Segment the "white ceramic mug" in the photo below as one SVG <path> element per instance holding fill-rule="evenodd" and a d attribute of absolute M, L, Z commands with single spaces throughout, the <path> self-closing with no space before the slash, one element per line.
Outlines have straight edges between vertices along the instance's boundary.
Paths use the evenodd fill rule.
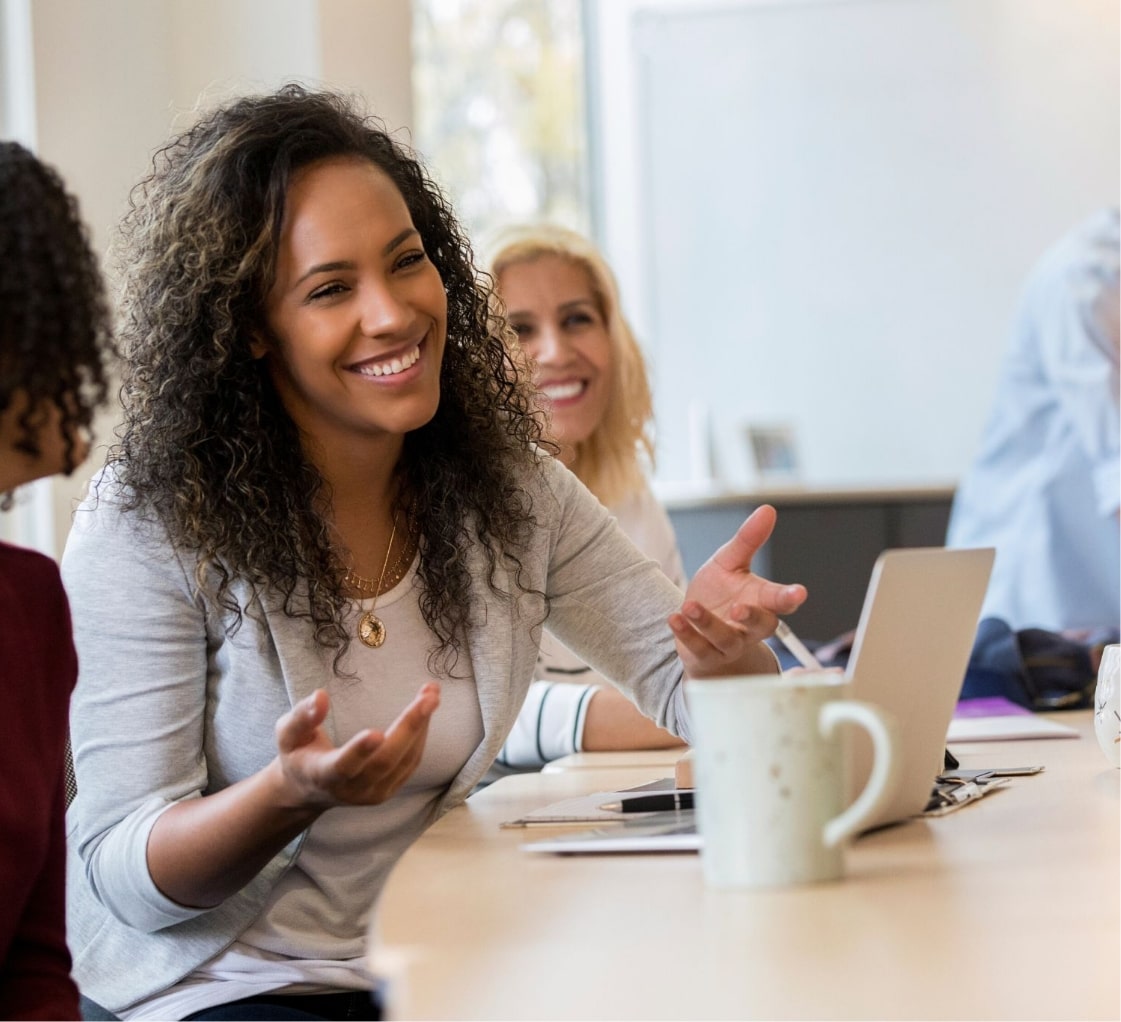
<path fill-rule="evenodd" d="M 1113 644 L 1104 648 L 1098 672 L 1094 701 L 1094 723 L 1096 736 L 1109 762 L 1115 767 L 1121 767 L 1121 645 Z"/>
<path fill-rule="evenodd" d="M 702 840 L 702 864 L 706 882 L 715 887 L 770 887 L 836 879 L 844 874 L 843 844 L 862 829 L 893 793 L 897 779 L 898 756 L 895 726 L 889 714 L 867 703 L 846 699 L 848 684 L 839 674 L 813 672 L 783 676 L 754 676 L 686 681 L 686 691 L 693 731 L 697 821 Z M 850 807 L 844 808 L 846 784 L 843 722 L 862 726 L 872 737 L 874 760 L 868 783 Z"/>

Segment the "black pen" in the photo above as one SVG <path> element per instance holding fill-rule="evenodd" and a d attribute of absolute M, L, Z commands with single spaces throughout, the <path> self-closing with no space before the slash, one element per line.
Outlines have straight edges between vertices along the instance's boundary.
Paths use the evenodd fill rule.
<path fill-rule="evenodd" d="M 618 802 L 607 803 L 599 806 L 599 810 L 622 812 L 620 813 L 684 810 L 693 810 L 693 791 L 676 791 L 672 792 L 637 795 L 623 798 Z"/>

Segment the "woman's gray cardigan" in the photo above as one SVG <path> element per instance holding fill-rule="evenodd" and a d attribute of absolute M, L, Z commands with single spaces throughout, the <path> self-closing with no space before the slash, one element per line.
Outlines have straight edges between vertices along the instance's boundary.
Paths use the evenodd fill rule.
<path fill-rule="evenodd" d="M 228 619 L 195 593 L 193 555 L 173 547 L 160 527 L 114 505 L 111 478 L 104 476 L 78 511 L 62 562 L 71 605 L 81 672 L 70 715 L 79 794 L 69 814 L 68 928 L 76 978 L 84 995 L 115 1011 L 162 991 L 231 944 L 257 916 L 274 885 L 294 861 L 303 838 L 292 841 L 242 890 L 211 910 L 184 909 L 165 898 L 148 876 L 145 853 L 148 834 L 158 812 L 169 803 L 216 791 L 265 767 L 275 755 L 275 720 L 319 686 L 331 671 L 331 653 L 313 643 L 307 621 L 286 616 L 273 604 L 245 615 L 239 629 L 227 635 Z M 590 665 L 628 690 L 644 713 L 687 739 L 681 665 L 665 618 L 681 604 L 681 592 L 627 540 L 608 513 L 575 477 L 551 458 L 526 467 L 521 481 L 539 525 L 522 555 L 523 587 L 549 595 L 549 628 Z M 466 798 L 502 748 L 533 676 L 544 609 L 542 597 L 521 592 L 501 568 L 496 582 L 516 597 L 506 600 L 489 589 L 482 550 L 476 545 L 464 550 L 474 582 L 472 614 L 465 647 L 475 676 L 485 736 L 436 807 L 433 819 Z"/>

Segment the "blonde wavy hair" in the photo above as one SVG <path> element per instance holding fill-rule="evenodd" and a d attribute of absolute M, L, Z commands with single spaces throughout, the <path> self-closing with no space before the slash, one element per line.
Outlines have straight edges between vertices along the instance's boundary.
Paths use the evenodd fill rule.
<path fill-rule="evenodd" d="M 485 261 L 501 299 L 501 275 L 510 267 L 549 256 L 559 257 L 586 271 L 598 309 L 606 325 L 612 358 L 611 389 L 605 414 L 589 438 L 575 445 L 571 469 L 605 506 L 612 506 L 645 485 L 645 475 L 654 465 L 654 446 L 651 428 L 653 416 L 652 398 L 643 354 L 623 314 L 615 276 L 597 247 L 577 232 L 555 225 L 514 225 L 497 234 L 485 248 Z M 507 334 L 511 345 L 518 345 L 512 330 Z"/>

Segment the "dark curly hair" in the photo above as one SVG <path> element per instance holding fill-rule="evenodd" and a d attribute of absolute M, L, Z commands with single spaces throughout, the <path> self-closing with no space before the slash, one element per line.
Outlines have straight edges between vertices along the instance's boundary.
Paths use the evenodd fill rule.
<path fill-rule="evenodd" d="M 490 585 L 497 593 L 495 567 L 504 561 L 520 588 L 518 552 L 533 525 L 532 511 L 510 470 L 533 457 L 542 435 L 526 382 L 518 375 L 503 340 L 506 323 L 495 316 L 490 278 L 474 269 L 471 249 L 443 196 L 413 155 L 346 97 L 292 85 L 269 95 L 241 98 L 210 113 L 155 154 L 152 172 L 135 188 L 120 236 L 124 425 L 111 455 L 131 508 L 155 513 L 175 543 L 200 553 L 196 584 L 240 622 L 242 611 L 229 588 L 235 578 L 247 581 L 258 596 L 266 588 L 282 595 L 285 614 L 311 619 L 317 643 L 336 650 L 335 669 L 351 638 L 343 623 L 342 569 L 322 513 L 326 483 L 310 461 L 261 361 L 253 359 L 251 341 L 266 331 L 264 305 L 272 285 L 288 184 L 299 169 L 330 157 L 355 156 L 377 165 L 398 187 L 447 293 L 448 334 L 441 372 L 441 398 L 434 419 L 404 437 L 397 510 L 406 512 L 420 536 L 421 611 L 440 641 L 433 653 L 452 668 L 469 614 L 471 581 L 461 552 L 477 534 L 488 555 Z"/>
<path fill-rule="evenodd" d="M 17 394 L 27 405 L 17 421 L 21 434 L 15 447 L 36 458 L 41 452 L 36 440 L 43 407 L 51 404 L 61 411 L 60 427 L 66 442 L 64 470 L 68 475 L 82 458 L 75 456 L 75 438 L 91 427 L 94 411 L 107 399 L 106 361 L 112 351 L 111 320 L 100 272 L 74 198 L 67 191 L 59 175 L 19 143 L 0 141 L 0 321 L 0 413 L 9 408 Z M 11 494 L 0 499 L 0 507 L 10 507 Z"/>

